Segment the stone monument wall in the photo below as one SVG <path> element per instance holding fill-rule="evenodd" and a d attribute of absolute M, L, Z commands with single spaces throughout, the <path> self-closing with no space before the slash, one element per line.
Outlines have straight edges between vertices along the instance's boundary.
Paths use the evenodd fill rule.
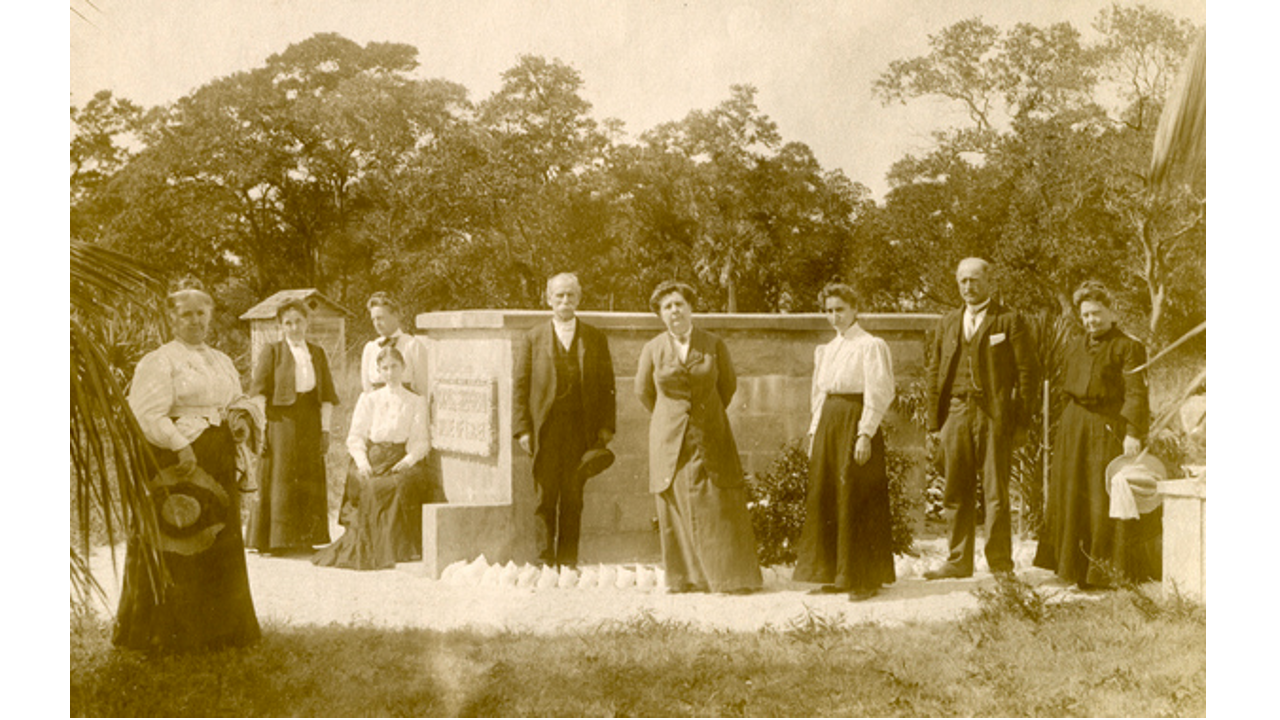
<path fill-rule="evenodd" d="M 428 345 L 433 391 L 433 440 L 449 504 L 424 508 L 424 558 L 429 573 L 437 575 L 451 562 L 484 553 L 490 561 L 533 560 L 533 491 L 530 461 L 511 440 L 513 348 L 520 336 L 536 323 L 549 321 L 549 311 L 484 311 L 430 312 L 417 316 L 417 328 Z M 823 316 L 815 314 L 775 315 L 695 314 L 695 325 L 724 338 L 738 375 L 738 389 L 728 411 L 747 473 L 766 472 L 784 443 L 803 436 L 809 424 L 809 396 L 815 346 L 830 340 L 833 331 Z M 653 500 L 647 489 L 647 451 L 648 415 L 634 393 L 634 376 L 643 344 L 664 329 L 658 317 L 648 313 L 582 313 L 579 318 L 601 329 L 608 338 L 617 380 L 617 435 L 610 447 L 618 458 L 611 468 L 588 482 L 585 492 L 580 558 L 583 563 L 653 562 L 660 558 Z M 859 318 L 862 327 L 890 342 L 899 392 L 923 376 L 925 334 L 934 327 L 938 316 L 867 314 Z M 919 433 L 899 418 L 894 444 L 919 445 Z"/>

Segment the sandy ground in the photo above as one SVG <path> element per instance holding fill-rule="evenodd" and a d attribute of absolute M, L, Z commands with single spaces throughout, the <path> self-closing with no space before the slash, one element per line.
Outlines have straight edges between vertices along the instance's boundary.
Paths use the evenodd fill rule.
<path fill-rule="evenodd" d="M 920 573 L 942 561 L 946 543 L 936 540 L 917 543 L 920 558 L 898 558 L 898 581 L 870 600 L 854 603 L 843 595 L 807 595 L 813 585 L 790 581 L 790 568 L 767 569 L 764 591 L 753 595 L 667 594 L 662 587 L 545 588 L 496 585 L 495 571 L 481 586 L 478 565 L 468 574 L 450 572 L 448 581 L 428 578 L 419 563 L 402 564 L 393 570 L 362 572 L 312 566 L 307 557 L 266 557 L 248 553 L 247 564 L 257 614 L 264 625 L 347 624 L 394 628 L 470 629 L 485 632 L 514 631 L 548 633 L 588 630 L 651 615 L 654 620 L 671 620 L 704 630 L 752 631 L 767 627 L 783 628 L 813 611 L 831 619 L 842 616 L 845 622 L 887 624 L 957 620 L 978 606 L 972 589 L 995 584 L 980 561 L 973 579 L 925 581 Z M 1051 573 L 1030 567 L 1034 544 L 1016 546 L 1017 575 L 1057 599 L 1087 597 L 1058 582 Z M 119 578 L 112 570 L 110 552 L 105 549 L 94 555 L 93 569 L 108 594 L 108 606 L 113 609 L 118 601 Z M 633 565 L 612 567 L 618 570 L 645 570 Z M 117 553 L 117 563 L 123 563 L 123 551 Z"/>

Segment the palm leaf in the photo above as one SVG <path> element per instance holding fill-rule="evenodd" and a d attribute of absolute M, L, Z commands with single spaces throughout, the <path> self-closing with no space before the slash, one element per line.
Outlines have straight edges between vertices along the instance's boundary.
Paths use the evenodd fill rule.
<path fill-rule="evenodd" d="M 1206 161 L 1206 31 L 1202 29 L 1185 62 L 1160 118 L 1155 137 L 1150 175 L 1153 188 L 1160 189 L 1168 184 L 1178 168 L 1202 167 Z"/>
<path fill-rule="evenodd" d="M 161 283 L 153 271 L 123 255 L 87 243 L 72 242 L 70 256 L 71 289 L 70 348 L 70 442 L 72 477 L 72 498 L 80 545 L 72 548 L 72 586 L 84 600 L 90 592 L 105 598 L 88 564 L 94 517 L 100 520 L 113 556 L 120 531 L 143 540 L 141 547 L 149 548 L 143 559 L 157 597 L 162 593 L 166 576 L 158 545 L 158 527 L 146 480 L 154 475 L 159 465 L 127 403 L 125 392 L 102 341 L 108 326 L 128 312 L 158 319 L 162 302 Z"/>

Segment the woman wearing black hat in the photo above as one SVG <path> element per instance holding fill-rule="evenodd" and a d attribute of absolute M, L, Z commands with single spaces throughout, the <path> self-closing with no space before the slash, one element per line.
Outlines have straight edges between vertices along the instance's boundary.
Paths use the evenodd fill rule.
<path fill-rule="evenodd" d="M 1045 524 L 1034 561 L 1035 566 L 1052 570 L 1064 579 L 1084 587 L 1115 585 L 1119 582 L 1158 579 L 1161 574 L 1161 513 L 1158 508 L 1135 519 L 1112 518 L 1105 468 L 1118 455 L 1135 456 L 1141 452 L 1148 428 L 1149 410 L 1145 372 L 1133 372 L 1147 361 L 1144 345 L 1116 327 L 1110 292 L 1102 285 L 1093 281 L 1082 284 L 1072 296 L 1086 334 L 1070 341 L 1061 364 L 1061 389 L 1066 400 L 1053 441 Z"/>

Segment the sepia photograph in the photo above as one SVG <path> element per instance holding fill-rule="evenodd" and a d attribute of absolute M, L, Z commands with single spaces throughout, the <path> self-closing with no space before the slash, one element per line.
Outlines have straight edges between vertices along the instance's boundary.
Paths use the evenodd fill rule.
<path fill-rule="evenodd" d="M 1205 717 L 1208 712 L 1207 561 L 1207 31 L 1206 0 L 205 0 L 70 0 L 70 716 L 77 717 L 617 716 L 904 717 Z"/>

